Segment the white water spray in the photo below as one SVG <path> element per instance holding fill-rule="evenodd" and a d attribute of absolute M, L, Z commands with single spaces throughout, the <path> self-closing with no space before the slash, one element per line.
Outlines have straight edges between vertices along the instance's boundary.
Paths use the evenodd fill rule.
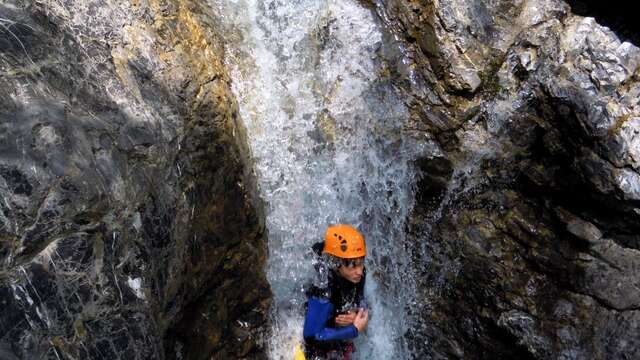
<path fill-rule="evenodd" d="M 231 71 L 234 92 L 240 105 L 240 114 L 246 126 L 253 155 L 260 193 L 267 205 L 267 225 L 269 241 L 269 257 L 267 275 L 274 294 L 269 352 L 272 359 L 291 359 L 294 344 L 301 339 L 304 297 L 302 286 L 312 278 L 311 245 L 321 240 L 327 226 L 332 223 L 347 223 L 355 225 L 365 234 L 369 251 L 366 296 L 372 308 L 368 331 L 356 341 L 356 357 L 362 359 L 397 359 L 410 358 L 404 339 L 409 323 L 405 311 L 415 299 L 414 280 L 406 251 L 404 236 L 406 218 L 413 205 L 414 173 L 410 165 L 415 156 L 404 143 L 401 129 L 409 114 L 384 76 L 384 59 L 380 59 L 381 31 L 372 14 L 355 1 L 309 0 L 210 0 L 221 20 L 227 46 L 226 62 Z"/>

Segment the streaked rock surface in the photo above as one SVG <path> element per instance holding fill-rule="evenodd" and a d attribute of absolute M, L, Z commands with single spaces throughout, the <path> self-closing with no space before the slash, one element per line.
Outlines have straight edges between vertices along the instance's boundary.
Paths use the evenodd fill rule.
<path fill-rule="evenodd" d="M 237 106 L 229 89 L 229 78 L 221 62 L 222 47 L 216 35 L 213 17 L 205 3 L 193 1 L 4 1 L 0 7 L 0 359 L 149 359 L 260 358 L 263 354 L 260 339 L 270 292 L 262 270 L 267 252 L 260 203 L 254 195 L 255 186 L 249 168 L 243 129 L 237 122 Z"/>

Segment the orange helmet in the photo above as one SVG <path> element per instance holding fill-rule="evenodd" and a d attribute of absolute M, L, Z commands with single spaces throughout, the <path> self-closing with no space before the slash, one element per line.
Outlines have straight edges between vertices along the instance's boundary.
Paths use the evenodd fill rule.
<path fill-rule="evenodd" d="M 330 226 L 326 232 L 323 253 L 327 253 L 340 258 L 347 258 L 347 259 L 364 257 L 366 254 L 366 248 L 364 236 L 356 229 L 349 225 L 339 224 Z"/>

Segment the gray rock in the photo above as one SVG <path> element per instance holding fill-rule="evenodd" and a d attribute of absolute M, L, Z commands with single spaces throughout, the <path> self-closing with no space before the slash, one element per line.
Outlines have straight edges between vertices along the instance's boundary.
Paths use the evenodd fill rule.
<path fill-rule="evenodd" d="M 576 219 L 567 224 L 567 230 L 578 237 L 590 243 L 597 243 L 602 237 L 602 233 L 596 226 L 589 222 L 580 219 Z"/>
<path fill-rule="evenodd" d="M 621 311 L 637 309 L 640 305 L 640 280 L 634 275 L 635 271 L 640 265 L 640 251 L 633 249 L 626 249 L 611 240 L 607 239 L 592 247 L 593 257 L 586 262 L 579 264 L 584 273 L 584 278 L 580 280 L 579 286 L 585 292 L 592 295 L 611 308 Z"/>
<path fill-rule="evenodd" d="M 267 253 L 260 205 L 256 195 L 242 129 L 237 122 L 237 110 L 222 61 L 222 51 L 209 7 L 195 1 L 176 3 L 61 1 L 4 1 L 0 8 L 0 249 L 0 359 L 144 359 L 265 358 L 262 336 L 270 294 L 262 268 Z M 238 336 L 240 327 L 251 336 Z M 241 278 L 245 287 L 233 286 Z"/>
<path fill-rule="evenodd" d="M 446 186 L 439 180 L 436 192 L 449 194 L 434 202 L 427 181 L 419 189 L 410 235 L 430 252 L 429 267 L 417 264 L 423 276 L 418 287 L 427 305 L 414 312 L 425 314 L 419 321 L 427 325 L 409 331 L 418 358 L 497 359 L 616 359 L 640 357 L 634 334 L 639 324 L 637 281 L 638 260 L 637 236 L 640 232 L 638 150 L 639 114 L 638 97 L 640 90 L 637 76 L 640 54 L 636 45 L 619 41 L 614 33 L 592 19 L 573 15 L 565 2 L 550 0 L 462 2 L 458 1 L 420 2 L 385 0 L 376 8 L 386 16 L 405 49 L 415 49 L 411 59 L 434 89 L 443 89 L 445 102 L 428 104 L 451 116 L 436 119 L 415 114 L 416 128 L 426 128 L 441 145 L 444 161 L 456 176 L 450 176 Z M 474 69 L 482 81 L 476 89 L 463 79 L 464 69 Z M 399 88 L 412 98 L 415 89 L 400 81 Z M 443 129 L 456 129 L 453 137 Z M 481 109 L 469 116 L 470 109 Z"/>
<path fill-rule="evenodd" d="M 543 336 L 537 335 L 536 326 L 537 328 L 536 320 L 530 315 L 516 310 L 512 310 L 508 312 L 502 313 L 498 319 L 498 325 L 505 328 L 513 335 L 519 338 L 519 343 L 527 347 L 528 350 L 533 354 L 539 356 L 548 356 L 550 344 L 548 339 Z M 561 334 L 560 338 L 566 337 L 564 330 Z"/>
<path fill-rule="evenodd" d="M 619 131 L 616 137 L 612 141 L 611 151 L 615 153 L 610 156 L 616 160 L 616 165 L 621 166 L 628 164 L 636 171 L 640 171 L 640 118 L 634 117 L 627 120 L 622 119 L 623 123 L 619 127 Z"/>
<path fill-rule="evenodd" d="M 634 171 L 625 168 L 617 171 L 617 174 L 616 178 L 618 187 L 623 193 L 624 198 L 627 200 L 640 200 L 640 174 Z"/>

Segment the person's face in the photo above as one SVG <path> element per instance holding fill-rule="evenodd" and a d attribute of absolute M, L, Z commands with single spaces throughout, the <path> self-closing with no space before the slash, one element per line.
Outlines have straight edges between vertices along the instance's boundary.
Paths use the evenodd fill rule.
<path fill-rule="evenodd" d="M 364 258 L 354 259 L 342 260 L 342 263 L 338 270 L 339 275 L 353 283 L 359 283 L 362 279 L 364 272 Z"/>

